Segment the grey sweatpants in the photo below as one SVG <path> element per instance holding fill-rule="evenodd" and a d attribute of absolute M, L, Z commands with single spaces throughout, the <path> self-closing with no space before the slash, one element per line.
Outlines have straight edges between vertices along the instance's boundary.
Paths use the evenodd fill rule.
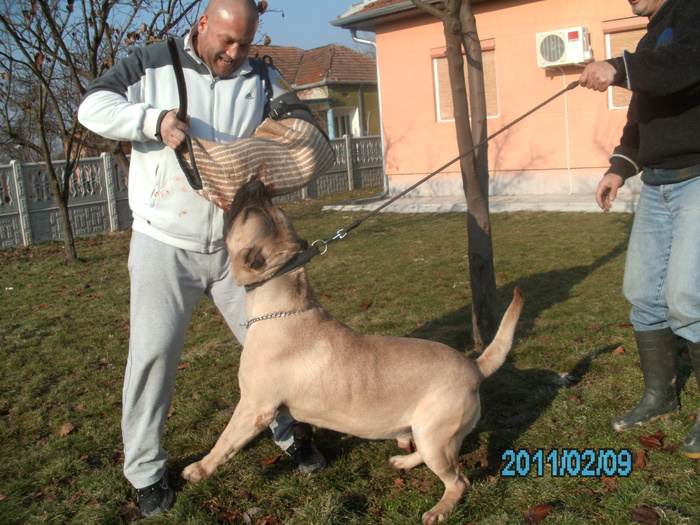
<path fill-rule="evenodd" d="M 212 254 L 203 254 L 175 248 L 138 232 L 133 232 L 128 265 L 131 279 L 130 322 L 130 345 L 123 389 L 122 431 L 125 457 L 124 474 L 135 488 L 143 488 L 157 482 L 163 475 L 168 454 L 161 445 L 164 424 L 173 398 L 174 385 L 191 315 L 196 304 L 205 293 L 212 299 L 239 342 L 243 343 L 246 329 L 240 325 L 246 321 L 244 289 L 235 285 L 231 274 L 228 253 L 224 249 Z M 275 441 L 284 451 L 293 443 L 291 426 L 294 421 L 279 414 L 271 426 Z"/>

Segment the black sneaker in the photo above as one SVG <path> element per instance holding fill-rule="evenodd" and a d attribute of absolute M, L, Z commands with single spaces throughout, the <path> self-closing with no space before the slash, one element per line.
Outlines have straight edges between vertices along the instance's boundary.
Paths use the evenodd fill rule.
<path fill-rule="evenodd" d="M 142 489 L 137 489 L 137 504 L 140 510 L 142 517 L 150 518 L 162 513 L 169 509 L 173 506 L 175 499 L 175 494 L 172 488 L 170 488 L 164 475 L 159 482 Z"/>
<path fill-rule="evenodd" d="M 294 443 L 285 451 L 292 459 L 296 465 L 296 470 L 304 474 L 308 474 L 323 468 L 326 464 L 325 458 L 318 450 L 313 442 L 311 426 L 305 423 L 295 423 L 292 428 L 294 439 Z"/>

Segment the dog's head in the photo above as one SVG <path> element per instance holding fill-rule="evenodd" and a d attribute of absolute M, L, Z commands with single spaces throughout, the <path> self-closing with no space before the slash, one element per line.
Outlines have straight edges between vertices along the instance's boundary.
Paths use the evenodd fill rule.
<path fill-rule="evenodd" d="M 259 181 L 251 181 L 243 186 L 237 191 L 230 209 L 225 215 L 224 236 L 232 264 L 232 271 L 236 284 L 243 286 L 260 282 L 269 278 L 295 255 L 303 251 L 308 247 L 308 243 L 299 237 L 288 217 L 280 208 L 274 205 L 263 183 Z"/>

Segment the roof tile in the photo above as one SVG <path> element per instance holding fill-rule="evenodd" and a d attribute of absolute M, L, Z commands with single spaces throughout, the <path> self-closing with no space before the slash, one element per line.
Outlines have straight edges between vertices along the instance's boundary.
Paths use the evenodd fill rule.
<path fill-rule="evenodd" d="M 296 47 L 274 46 L 252 46 L 249 56 L 258 57 L 269 56 L 286 81 L 296 88 L 322 83 L 346 82 L 369 83 L 377 83 L 376 64 L 375 59 L 338 44 L 331 44 L 326 46 L 304 51 Z"/>

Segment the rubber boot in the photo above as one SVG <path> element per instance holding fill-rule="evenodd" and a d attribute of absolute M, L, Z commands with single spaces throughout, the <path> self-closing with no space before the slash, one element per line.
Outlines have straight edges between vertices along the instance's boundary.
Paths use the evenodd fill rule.
<path fill-rule="evenodd" d="M 670 413 L 679 409 L 679 404 L 676 389 L 677 360 L 676 337 L 670 328 L 641 332 L 635 331 L 635 336 L 638 348 L 645 385 L 644 393 L 639 403 L 635 408 L 612 421 L 612 428 L 617 431 L 627 430 L 644 424 L 662 415 Z"/>
<path fill-rule="evenodd" d="M 700 413 L 698 413 L 696 423 L 687 436 L 682 449 L 684 454 L 688 457 L 694 459 L 700 459 Z M 693 366 L 698 387 L 700 390 L 700 343 L 696 343 L 688 342 L 688 347 L 689 353 Z"/>

